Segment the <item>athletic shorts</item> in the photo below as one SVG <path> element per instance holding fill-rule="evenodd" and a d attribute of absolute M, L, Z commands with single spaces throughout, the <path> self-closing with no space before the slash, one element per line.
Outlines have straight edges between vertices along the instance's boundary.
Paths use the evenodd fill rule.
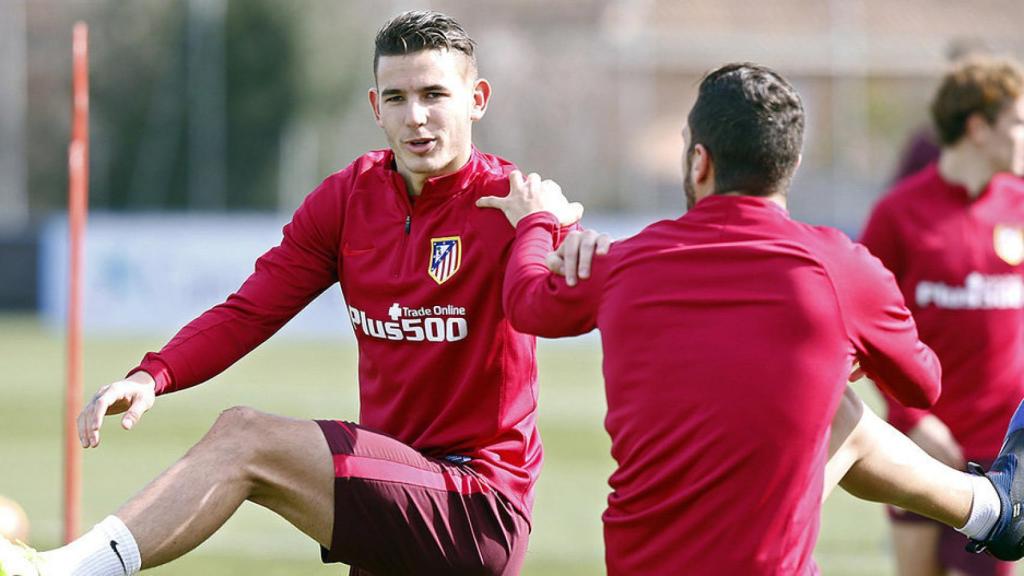
<path fill-rule="evenodd" d="M 931 519 L 899 508 L 888 506 L 888 513 L 891 520 L 895 523 L 930 523 L 940 526 L 940 535 L 937 553 L 941 565 L 947 569 L 953 569 L 967 576 L 1010 576 L 1014 573 L 1013 568 L 1013 563 L 1001 561 L 987 554 L 974 554 L 966 551 L 967 538 L 953 528 Z M 994 460 L 979 461 L 983 468 L 988 469 Z"/>
<path fill-rule="evenodd" d="M 466 463 L 468 459 L 455 455 L 441 459 L 429 457 L 391 437 L 345 421 L 318 421 L 333 455 L 335 475 L 334 514 L 333 532 L 330 549 L 321 549 L 322 560 L 326 563 L 341 562 L 351 566 L 350 575 L 367 576 L 416 575 L 518 575 L 523 562 L 529 535 L 529 523 L 508 501 Z"/>

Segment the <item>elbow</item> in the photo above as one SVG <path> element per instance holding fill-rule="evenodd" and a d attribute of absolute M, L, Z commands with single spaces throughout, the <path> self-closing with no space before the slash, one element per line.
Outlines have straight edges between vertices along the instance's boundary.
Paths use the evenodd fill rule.
<path fill-rule="evenodd" d="M 941 365 L 937 357 L 931 352 L 928 372 L 923 383 L 919 388 L 922 392 L 921 397 L 921 405 L 916 407 L 929 408 L 937 402 L 942 392 L 942 372 Z"/>
<path fill-rule="evenodd" d="M 925 403 L 926 403 L 924 407 L 930 407 L 934 405 L 938 400 L 941 394 L 941 385 L 937 380 L 934 386 L 928 390 L 926 394 L 924 399 Z"/>
<path fill-rule="evenodd" d="M 506 318 L 513 329 L 520 332 L 527 333 L 531 333 L 528 329 L 531 324 L 525 310 L 526 307 L 522 305 L 522 300 L 515 291 L 506 288 L 503 298 L 503 307 Z"/>
<path fill-rule="evenodd" d="M 921 344 L 921 353 L 915 357 L 909 366 L 900 364 L 884 366 L 880 373 L 869 370 L 876 382 L 901 404 L 906 407 L 924 409 L 932 407 L 939 398 L 942 390 L 942 370 L 938 359 L 931 350 Z M 875 373 L 882 378 L 874 378 Z"/>
<path fill-rule="evenodd" d="M 891 379 L 881 378 L 874 374 L 868 373 L 872 380 L 893 399 L 903 406 L 909 408 L 926 409 L 932 407 L 938 399 L 941 393 L 941 377 L 937 374 L 928 374 L 921 377 L 912 379 L 900 378 Z"/>
<path fill-rule="evenodd" d="M 559 335 L 552 330 L 550 323 L 537 314 L 537 308 L 526 305 L 521 299 L 506 298 L 504 304 L 505 314 L 510 326 L 516 331 L 525 334 L 549 338 L 553 338 Z"/>
<path fill-rule="evenodd" d="M 906 407 L 924 409 L 932 407 L 937 401 L 941 393 L 941 384 L 939 379 L 935 379 L 914 388 L 913 394 L 905 394 L 902 402 Z"/>
<path fill-rule="evenodd" d="M 537 335 L 544 336 L 539 333 L 543 331 L 542 326 L 528 315 L 514 305 L 505 307 L 507 318 L 511 327 L 518 332 L 526 334 Z"/>

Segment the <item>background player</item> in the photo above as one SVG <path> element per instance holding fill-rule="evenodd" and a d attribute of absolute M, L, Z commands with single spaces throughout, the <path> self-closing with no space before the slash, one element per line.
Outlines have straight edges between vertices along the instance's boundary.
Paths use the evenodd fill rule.
<path fill-rule="evenodd" d="M 391 148 L 366 154 L 313 190 L 285 228 L 283 241 L 257 261 L 255 271 L 236 293 L 183 328 L 159 353 L 149 354 L 127 378 L 100 389 L 79 418 L 82 446 L 97 447 L 103 415 L 123 412 L 122 425 L 131 430 L 159 395 L 182 390 L 215 376 L 264 341 L 325 289 L 340 281 L 359 344 L 360 423 L 299 421 L 241 408 L 228 409 L 189 453 L 94 529 L 70 545 L 41 555 L 44 575 L 124 575 L 176 559 L 210 537 L 246 499 L 275 511 L 322 546 L 324 560 L 351 563 L 355 574 L 517 574 L 525 552 L 535 483 L 543 456 L 535 422 L 537 390 L 534 338 L 511 330 L 501 308 L 501 279 L 513 231 L 498 212 L 476 210 L 472 203 L 481 196 L 507 193 L 510 163 L 472 148 L 472 124 L 484 116 L 492 89 L 477 73 L 473 42 L 453 19 L 433 12 L 409 12 L 388 22 L 377 35 L 370 104 Z M 29 553 L 0 545 L 0 571 Z M 578 220 L 582 207 L 562 202 L 566 222 Z"/>
<path fill-rule="evenodd" d="M 1024 74 L 1016 62 L 1004 58 L 976 56 L 955 64 L 942 80 L 931 107 L 935 130 L 943 143 L 939 161 L 899 183 L 876 205 L 861 240 L 894 274 L 921 331 L 921 339 L 934 349 L 943 366 L 943 395 L 929 411 L 908 409 L 889 398 L 889 421 L 937 459 L 962 470 L 970 459 L 988 467 L 997 454 L 1007 422 L 1024 393 L 1024 286 L 1020 265 L 1024 257 L 1024 185 L 1018 176 L 1024 174 Z M 977 575 L 1012 574 L 1012 566 L 998 564 L 990 557 L 966 554 L 955 532 L 913 514 L 893 509 L 891 515 L 898 570 L 904 576 L 928 576 L 950 572 Z"/>
<path fill-rule="evenodd" d="M 596 261 L 595 278 L 576 289 L 548 275 L 543 262 L 553 248 L 549 235 L 558 222 L 542 213 L 546 191 L 534 174 L 525 183 L 514 173 L 509 198 L 483 198 L 478 205 L 501 208 L 518 230 L 505 287 L 505 308 L 516 327 L 555 338 L 601 327 L 613 457 L 619 465 L 610 482 L 614 490 L 604 517 L 609 574 L 670 573 L 681 565 L 696 573 L 810 573 L 822 488 L 828 426 L 854 357 L 901 400 L 923 406 L 937 397 L 939 372 L 935 357 L 921 342 L 889 274 L 865 252 L 837 232 L 794 223 L 785 215 L 785 192 L 799 157 L 804 115 L 798 97 L 782 77 L 754 65 L 729 65 L 706 76 L 689 120 L 693 135 L 687 157 L 686 193 L 691 211 L 678 220 L 657 223 L 635 237 L 617 244 L 606 259 Z M 944 519 L 969 526 L 986 507 L 1006 526 L 1011 507 L 1001 506 L 992 488 L 999 480 L 1005 497 L 1016 459 L 989 481 L 978 478 L 972 507 L 971 480 L 931 460 L 904 439 L 888 455 L 908 451 L 910 460 L 880 460 L 871 454 L 878 446 L 855 446 L 863 456 L 845 474 L 844 485 L 862 497 L 890 497 L 904 504 L 917 505 L 916 495 L 886 486 L 871 465 L 897 463 L 882 475 L 916 463 L 950 481 L 946 488 L 931 493 L 937 511 L 948 498 L 960 510 Z"/>
<path fill-rule="evenodd" d="M 904 145 L 900 155 L 892 182 L 896 183 L 937 161 L 940 153 L 940 148 L 934 126 L 929 123 L 914 130 Z M 991 54 L 991 50 L 984 42 L 973 38 L 960 38 L 951 42 L 947 50 L 946 57 L 949 63 L 953 63 L 973 55 Z"/>

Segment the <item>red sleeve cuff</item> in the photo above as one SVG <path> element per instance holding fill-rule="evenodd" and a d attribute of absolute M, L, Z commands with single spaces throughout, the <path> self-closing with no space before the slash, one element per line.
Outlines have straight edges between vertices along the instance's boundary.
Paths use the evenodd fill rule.
<path fill-rule="evenodd" d="M 551 212 L 543 211 L 530 214 L 524 217 L 518 222 L 516 227 L 517 233 L 521 234 L 525 230 L 534 226 L 538 226 L 549 229 L 552 233 L 555 240 L 560 240 L 559 233 L 561 229 L 557 219 Z M 566 229 L 567 231 L 572 229 L 571 227 Z"/>
<path fill-rule="evenodd" d="M 169 393 L 174 391 L 174 379 L 169 367 L 153 353 L 148 353 L 139 365 L 128 372 L 127 377 L 137 372 L 143 371 L 152 376 L 156 383 L 155 391 L 158 396 L 164 394 Z"/>
<path fill-rule="evenodd" d="M 545 211 L 530 214 L 520 219 L 516 227 L 517 235 L 522 235 L 524 231 L 532 227 L 537 226 L 545 228 L 549 230 L 552 236 L 552 243 L 555 248 L 559 247 L 564 239 L 570 232 L 583 230 L 580 221 L 563 227 L 553 213 Z"/>

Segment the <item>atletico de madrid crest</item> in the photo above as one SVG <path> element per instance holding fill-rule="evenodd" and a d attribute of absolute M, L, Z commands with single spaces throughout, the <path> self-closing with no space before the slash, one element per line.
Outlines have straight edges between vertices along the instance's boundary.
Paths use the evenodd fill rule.
<path fill-rule="evenodd" d="M 1003 261 L 1012 266 L 1020 265 L 1024 258 L 1024 229 L 1019 227 L 1003 225 L 996 225 L 994 231 L 994 248 L 996 253 Z"/>
<path fill-rule="evenodd" d="M 440 285 L 444 283 L 456 274 L 461 264 L 461 238 L 457 236 L 450 237 L 431 238 L 431 254 L 428 269 L 428 275 Z"/>

